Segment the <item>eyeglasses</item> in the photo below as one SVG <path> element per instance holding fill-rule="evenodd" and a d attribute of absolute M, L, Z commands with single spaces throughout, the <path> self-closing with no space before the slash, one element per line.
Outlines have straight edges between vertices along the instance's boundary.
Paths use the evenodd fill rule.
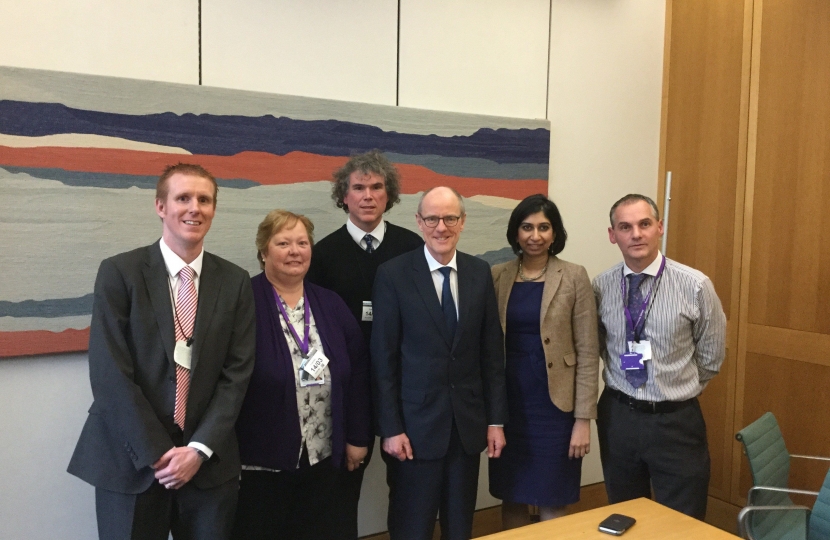
<path fill-rule="evenodd" d="M 437 227 L 439 222 L 443 220 L 446 227 L 453 227 L 457 225 L 462 216 L 447 215 L 442 217 L 434 216 L 423 216 L 419 214 L 420 219 L 424 222 L 427 227 L 432 228 Z"/>

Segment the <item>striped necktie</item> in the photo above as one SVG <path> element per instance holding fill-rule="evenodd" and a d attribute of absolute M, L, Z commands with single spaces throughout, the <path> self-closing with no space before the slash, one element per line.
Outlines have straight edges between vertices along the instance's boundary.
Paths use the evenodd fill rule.
<path fill-rule="evenodd" d="M 374 248 L 373 243 L 374 237 L 370 234 L 366 234 L 363 238 L 366 244 L 366 248 L 365 249 L 366 253 L 370 254 L 374 252 Z"/>
<path fill-rule="evenodd" d="M 179 280 L 175 313 L 175 332 L 177 341 L 187 341 L 192 338 L 198 300 L 197 293 L 194 281 L 195 271 L 189 266 L 184 266 L 179 273 Z M 174 416 L 175 423 L 183 430 L 185 423 L 187 401 L 189 392 L 190 370 L 176 363 L 176 390 Z"/>

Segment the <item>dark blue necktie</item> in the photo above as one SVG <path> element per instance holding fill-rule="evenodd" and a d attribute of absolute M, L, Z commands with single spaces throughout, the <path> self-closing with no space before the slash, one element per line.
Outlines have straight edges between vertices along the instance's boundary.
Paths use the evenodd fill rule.
<path fill-rule="evenodd" d="M 642 311 L 645 307 L 643 304 L 643 296 L 640 289 L 641 285 L 647 276 L 646 274 L 629 274 L 628 305 L 632 321 L 636 325 Z M 648 379 L 647 368 L 632 370 L 625 370 L 626 380 L 636 389 L 643 385 Z M 626 321 L 626 332 L 628 341 L 634 341 L 635 335 L 635 329 Z M 644 338 L 641 334 L 640 339 Z M 644 326 L 644 320 L 641 324 Z"/>
<path fill-rule="evenodd" d="M 374 252 L 374 248 L 373 243 L 374 237 L 370 234 L 366 234 L 363 238 L 366 244 L 366 247 L 365 251 L 370 254 Z"/>
<path fill-rule="evenodd" d="M 450 281 L 450 277 L 452 268 L 447 266 L 437 269 L 443 274 L 444 278 L 442 290 L 442 297 L 441 301 L 443 314 L 451 339 L 454 339 L 455 332 L 457 327 L 457 313 L 451 290 Z"/>

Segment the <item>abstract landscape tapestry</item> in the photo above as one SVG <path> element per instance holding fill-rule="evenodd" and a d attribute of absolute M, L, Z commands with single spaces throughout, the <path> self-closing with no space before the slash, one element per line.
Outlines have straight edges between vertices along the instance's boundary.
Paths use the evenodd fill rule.
<path fill-rule="evenodd" d="M 270 209 L 283 208 L 307 215 L 315 224 L 315 238 L 321 238 L 344 224 L 347 216 L 330 199 L 332 172 L 344 164 L 350 155 L 377 148 L 383 151 L 401 172 L 401 202 L 388 213 L 388 220 L 418 232 L 414 216 L 421 191 L 434 185 L 450 185 L 464 195 L 468 218 L 459 248 L 493 263 L 512 258 L 505 236 L 508 218 L 517 201 L 530 194 L 547 192 L 550 129 L 547 121 L 460 114 L 196 86 L 0 67 L 0 357 L 87 350 L 94 278 L 101 259 L 158 240 L 162 228 L 154 209 L 154 185 L 165 166 L 181 162 L 200 163 L 217 177 L 219 188 L 217 212 L 204 248 L 239 265 L 253 274 L 259 273 L 254 244 L 257 225 Z"/>

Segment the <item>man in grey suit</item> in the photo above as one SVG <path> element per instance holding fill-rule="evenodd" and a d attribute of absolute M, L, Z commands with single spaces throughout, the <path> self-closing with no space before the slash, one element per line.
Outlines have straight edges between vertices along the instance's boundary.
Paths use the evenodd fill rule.
<path fill-rule="evenodd" d="M 90 379 L 94 401 L 67 471 L 95 486 L 99 538 L 167 539 L 170 530 L 177 539 L 228 539 L 235 511 L 240 463 L 234 426 L 253 367 L 255 346 L 253 300 L 248 272 L 203 250 L 203 243 L 214 216 L 218 189 L 214 178 L 199 165 L 181 164 L 168 167 L 158 180 L 155 207 L 164 227 L 161 241 L 102 261 L 95 284 L 89 347 Z"/>
<path fill-rule="evenodd" d="M 371 350 L 375 404 L 390 490 L 388 525 L 391 539 L 431 539 L 437 513 L 444 540 L 470 539 L 476 499 L 480 454 L 486 447 L 489 457 L 498 457 L 505 443 L 502 426 L 506 420 L 503 338 L 490 270 L 486 262 L 455 250 L 465 219 L 463 198 L 453 189 L 439 186 L 423 193 L 416 218 L 426 244 L 379 266 L 373 292 L 374 323 Z"/>

